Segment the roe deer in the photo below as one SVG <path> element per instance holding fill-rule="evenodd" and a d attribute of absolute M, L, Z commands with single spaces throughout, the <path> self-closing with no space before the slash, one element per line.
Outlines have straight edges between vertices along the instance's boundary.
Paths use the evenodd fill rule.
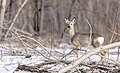
<path fill-rule="evenodd" d="M 96 33 L 92 33 L 91 39 L 91 43 L 90 40 L 90 34 L 88 33 L 82 33 L 78 32 L 76 33 L 74 29 L 75 19 L 74 17 L 72 20 L 67 20 L 69 19 L 65 18 L 65 21 L 67 25 L 67 28 L 66 29 L 68 30 L 70 38 L 71 38 L 71 42 L 75 47 L 75 48 L 79 50 L 74 51 L 77 53 L 77 57 L 81 56 L 80 55 L 80 51 L 81 47 L 87 46 L 89 44 L 93 46 L 94 48 L 99 47 L 103 44 L 104 40 L 104 39 L 105 38 L 100 35 Z M 103 51 L 100 52 L 101 55 L 105 55 L 105 52 Z"/>

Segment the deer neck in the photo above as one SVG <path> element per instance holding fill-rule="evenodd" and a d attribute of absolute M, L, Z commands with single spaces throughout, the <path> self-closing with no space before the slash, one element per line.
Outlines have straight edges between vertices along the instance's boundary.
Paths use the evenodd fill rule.
<path fill-rule="evenodd" d="M 74 28 L 71 28 L 71 30 L 69 32 L 71 38 L 75 35 L 75 31 Z"/>

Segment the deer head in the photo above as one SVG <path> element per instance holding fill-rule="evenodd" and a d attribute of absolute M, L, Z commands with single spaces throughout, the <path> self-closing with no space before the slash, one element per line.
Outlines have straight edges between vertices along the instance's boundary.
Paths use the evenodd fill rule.
<path fill-rule="evenodd" d="M 66 29 L 69 31 L 70 37 L 73 37 L 75 33 L 74 29 L 75 19 L 74 17 L 72 20 L 67 20 L 69 19 L 65 18 L 65 21 L 67 25 Z"/>

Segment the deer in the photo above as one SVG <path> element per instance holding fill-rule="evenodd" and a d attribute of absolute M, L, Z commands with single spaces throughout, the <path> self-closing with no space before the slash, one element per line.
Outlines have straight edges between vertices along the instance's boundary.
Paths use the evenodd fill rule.
<path fill-rule="evenodd" d="M 75 50 L 78 58 L 79 56 L 80 58 L 80 51 L 81 47 L 84 47 L 88 45 L 89 44 L 93 46 L 95 48 L 100 47 L 104 42 L 104 37 L 97 33 L 92 33 L 91 36 L 91 42 L 90 39 L 90 33 L 89 33 L 75 32 L 74 28 L 75 29 L 74 27 L 75 23 L 75 17 L 71 20 L 70 20 L 66 18 L 65 19 L 66 27 L 66 31 L 67 29 L 71 40 L 71 42 L 75 47 L 77 50 Z M 105 51 L 101 51 L 100 54 L 100 55 L 105 56 L 106 51 L 105 53 Z"/>

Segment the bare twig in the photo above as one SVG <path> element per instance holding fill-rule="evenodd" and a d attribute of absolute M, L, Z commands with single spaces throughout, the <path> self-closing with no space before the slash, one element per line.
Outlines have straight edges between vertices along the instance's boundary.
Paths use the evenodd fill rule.
<path fill-rule="evenodd" d="M 11 31 L 13 32 L 16 31 L 29 36 L 32 36 L 32 34 L 22 30 L 18 29 L 14 27 L 13 28 L 13 29 L 8 30 Z M 2 28 L 7 30 L 9 29 L 9 28 L 2 26 L 0 26 Z"/>
<path fill-rule="evenodd" d="M 110 45 L 113 41 L 114 36 L 115 38 L 115 33 L 112 34 L 109 44 L 110 42 Z M 108 52 L 108 58 L 110 56 L 109 52 L 109 48 L 107 52 Z M 114 31 L 112 32 L 115 32 L 116 28 L 116 26 L 114 26 Z"/>
<path fill-rule="evenodd" d="M 115 35 L 115 33 L 113 33 L 111 39 L 110 38 L 110 43 L 114 42 L 113 41 L 113 39 Z M 115 32 L 116 28 L 116 26 L 114 26 L 114 31 L 112 32 Z"/>
<path fill-rule="evenodd" d="M 49 54 L 51 54 L 46 48 L 43 44 L 33 38 L 23 35 L 20 36 L 23 37 L 24 37 L 33 41 L 40 45 L 42 48 L 43 46 L 44 51 L 45 51 Z M 55 56 L 51 55 L 54 59 L 58 60 Z"/>
<path fill-rule="evenodd" d="M 40 19 L 40 35 L 42 31 L 43 30 L 43 26 L 44 16 L 44 0 L 41 0 L 41 6 Z"/>
<path fill-rule="evenodd" d="M 1 60 L 3 56 L 2 49 L 0 50 L 1 56 L 0 54 L 0 58 Z"/>
<path fill-rule="evenodd" d="M 88 24 L 90 28 L 90 35 L 89 42 L 87 47 L 89 47 L 91 43 L 92 31 L 92 27 L 89 21 L 88 20 L 87 18 L 86 21 Z"/>
<path fill-rule="evenodd" d="M 120 33 L 118 33 L 114 31 L 113 32 L 110 28 L 106 27 L 109 31 L 115 34 L 120 36 Z"/>
<path fill-rule="evenodd" d="M 72 52 L 75 50 L 73 48 L 69 53 L 65 54 L 61 59 L 61 60 L 65 58 L 67 56 Z"/>
<path fill-rule="evenodd" d="M 9 32 L 12 28 L 19 14 L 27 2 L 29 0 L 25 0 L 24 2 L 18 10 L 17 13 L 14 18 L 7 32 L 6 33 L 5 38 L 8 36 Z"/>

